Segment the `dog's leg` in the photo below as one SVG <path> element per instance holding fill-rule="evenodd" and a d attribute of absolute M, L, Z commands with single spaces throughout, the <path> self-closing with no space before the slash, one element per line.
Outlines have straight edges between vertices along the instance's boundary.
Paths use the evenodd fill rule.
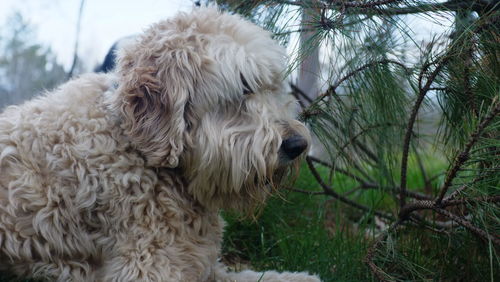
<path fill-rule="evenodd" d="M 233 272 L 227 271 L 226 266 L 221 263 L 218 263 L 215 269 L 214 275 L 215 275 L 214 280 L 218 282 L 255 282 L 259 281 L 266 282 L 320 282 L 321 280 L 315 275 L 311 275 L 307 273 L 303 272 L 284 272 L 280 273 L 275 271 L 257 272 L 250 270 L 246 270 L 239 272 Z"/>
<path fill-rule="evenodd" d="M 177 248 L 175 244 L 168 249 L 163 248 L 153 245 L 131 244 L 125 245 L 118 243 L 115 248 L 120 254 L 104 261 L 104 265 L 97 275 L 97 281 L 108 282 L 144 282 L 149 281 L 153 282 L 184 281 L 206 281 L 210 274 L 211 270 L 208 261 L 205 264 L 201 263 L 199 258 L 196 253 L 191 255 L 181 248 Z M 191 261 L 187 260 L 191 257 Z"/>
<path fill-rule="evenodd" d="M 65 282 L 70 281 L 92 282 L 96 281 L 95 270 L 90 264 L 80 261 L 67 261 L 55 259 L 53 262 L 36 262 L 28 264 L 29 263 L 20 263 L 12 265 L 8 268 L 8 271 L 21 277 L 26 277 L 38 279 L 46 279 L 49 281 Z"/>
<path fill-rule="evenodd" d="M 103 282 L 130 282 L 135 281 L 139 282 L 154 281 L 188 281 L 182 275 L 181 271 L 172 267 L 168 262 L 165 262 L 165 258 L 153 255 L 147 252 L 138 253 L 138 251 L 127 255 L 118 256 L 106 262 L 103 268 L 98 275 L 99 276 L 98 281 Z"/>

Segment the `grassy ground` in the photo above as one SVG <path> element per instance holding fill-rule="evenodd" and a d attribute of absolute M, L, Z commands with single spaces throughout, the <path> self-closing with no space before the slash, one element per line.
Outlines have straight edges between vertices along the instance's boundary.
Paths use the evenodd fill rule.
<path fill-rule="evenodd" d="M 376 281 L 362 260 L 377 231 L 376 224 L 372 216 L 365 215 L 357 210 L 324 196 L 311 196 L 286 190 L 271 198 L 257 219 L 242 219 L 239 215 L 225 212 L 223 215 L 227 222 L 223 251 L 224 261 L 235 269 L 252 268 L 257 270 L 304 271 L 319 274 L 324 281 Z M 380 250 L 375 263 L 399 280 L 409 281 L 436 280 L 441 281 L 500 281 L 500 263 L 488 246 L 467 233 L 439 234 L 417 226 L 407 227 L 390 238 L 385 246 Z M 392 198 L 377 191 L 361 192 L 349 196 L 366 205 L 373 205 L 388 211 L 396 211 L 396 205 Z M 306 190 L 316 190 L 320 189 L 306 167 L 303 167 L 294 187 Z M 333 184 L 341 194 L 355 187 L 355 183 L 341 175 L 332 175 Z M 411 164 L 408 177 L 410 187 L 422 187 L 421 178 L 415 164 Z M 439 171 L 445 169 L 445 163 L 434 160 L 432 171 Z M 0 274 L 0 282 L 23 281 L 10 278 Z M 320 167 L 320 171 L 326 179 L 330 176 L 327 169 Z M 442 179 L 437 178 L 434 184 L 438 185 Z"/>
<path fill-rule="evenodd" d="M 306 271 L 319 274 L 324 281 L 375 281 L 368 268 L 362 261 L 377 229 L 371 216 L 365 216 L 355 209 L 322 196 L 311 196 L 294 192 L 282 192 L 281 196 L 271 198 L 258 220 L 239 220 L 237 215 L 226 213 L 225 217 L 228 222 L 225 235 L 224 255 L 229 264 L 233 264 L 237 268 L 243 268 L 249 265 L 258 270 L 277 269 L 277 270 Z M 466 232 L 461 232 L 450 234 L 441 234 L 416 226 L 406 228 L 390 237 L 387 244 L 380 250 L 376 260 L 377 265 L 396 278 L 405 281 L 437 280 L 442 281 L 500 281 L 500 261 L 485 244 Z M 389 211 L 395 208 L 394 202 L 376 191 L 353 197 L 365 204 L 372 203 Z M 307 190 L 319 190 L 315 181 L 305 167 L 294 187 Z M 333 175 L 334 184 L 342 186 L 340 190 L 349 190 L 355 186 L 341 176 Z M 409 179 L 409 187 L 423 187 L 417 170 L 410 170 Z M 436 166 L 444 170 L 444 163 L 437 162 Z M 443 180 L 436 179 L 436 184 Z M 327 172 L 323 170 L 325 177 Z"/>

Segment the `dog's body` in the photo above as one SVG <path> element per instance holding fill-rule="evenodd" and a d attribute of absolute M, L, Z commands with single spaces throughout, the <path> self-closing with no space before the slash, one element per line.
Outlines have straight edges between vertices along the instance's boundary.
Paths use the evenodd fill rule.
<path fill-rule="evenodd" d="M 0 267 L 21 276 L 46 277 L 60 281 L 258 281 L 317 281 L 316 277 L 301 273 L 288 273 L 243 271 L 239 273 L 228 272 L 219 261 L 223 223 L 217 212 L 222 208 L 249 210 L 263 202 L 270 192 L 268 183 L 278 182 L 282 171 L 304 151 L 310 139 L 306 128 L 292 118 L 290 101 L 286 99 L 281 78 L 282 64 L 282 51 L 263 30 L 235 16 L 221 14 L 212 8 L 204 8 L 152 26 L 137 42 L 125 48 L 119 56 L 117 72 L 112 74 L 90 74 L 71 81 L 55 91 L 21 105 L 10 107 L 0 115 Z M 246 88 L 251 88 L 253 93 L 244 95 Z"/>
<path fill-rule="evenodd" d="M 104 92 L 112 85 L 105 75 L 88 75 L 65 85 L 57 92 L 5 112 L 0 120 L 2 162 L 0 182 L 0 239 L 3 265 L 11 260 L 12 270 L 21 275 L 28 275 L 40 272 L 51 277 L 73 277 L 75 281 L 93 281 L 97 265 L 117 281 L 131 281 L 134 274 L 126 272 L 148 267 L 156 270 L 148 274 L 153 281 L 192 281 L 207 279 L 212 272 L 220 245 L 222 224 L 216 212 L 204 210 L 188 194 L 182 180 L 173 171 L 145 166 L 143 157 L 137 152 L 106 108 Z"/>

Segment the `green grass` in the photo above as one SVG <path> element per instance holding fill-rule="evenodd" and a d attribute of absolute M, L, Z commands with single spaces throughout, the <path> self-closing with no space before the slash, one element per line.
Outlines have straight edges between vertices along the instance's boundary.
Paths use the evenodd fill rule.
<path fill-rule="evenodd" d="M 276 269 L 282 271 L 307 271 L 318 274 L 325 281 L 376 281 L 362 260 L 373 239 L 373 217 L 364 215 L 357 210 L 324 196 L 311 196 L 295 192 L 284 191 L 280 195 L 271 198 L 257 220 L 246 219 L 242 221 L 237 215 L 225 212 L 224 217 L 229 224 L 226 228 L 223 254 L 229 264 L 234 263 L 238 269 L 240 264 L 261 271 Z M 452 234 L 439 234 L 418 226 L 405 228 L 392 235 L 376 256 L 376 264 L 398 280 L 411 281 L 433 280 L 456 281 L 500 281 L 499 259 L 489 247 L 472 235 L 459 229 Z M 366 205 L 374 205 L 388 211 L 396 209 L 394 199 L 378 191 L 362 192 L 351 197 Z M 320 190 L 307 168 L 303 167 L 300 176 L 294 186 L 301 189 Z M 409 187 L 423 187 L 422 177 L 414 162 L 411 162 L 408 178 Z M 355 187 L 355 183 L 341 175 L 333 174 L 333 181 L 339 192 L 345 192 Z M 446 169 L 446 162 L 434 159 L 430 165 L 433 171 L 442 171 Z M 325 179 L 329 176 L 327 169 L 319 168 Z M 436 188 L 443 180 L 438 178 L 433 182 Z"/>
<path fill-rule="evenodd" d="M 361 261 L 369 244 L 363 233 L 353 229 L 344 217 L 355 217 L 360 215 L 356 210 L 353 214 L 335 213 L 337 204 L 329 205 L 326 201 L 330 198 L 322 196 L 310 196 L 295 192 L 282 191 L 279 196 L 272 197 L 256 221 L 250 219 L 242 220 L 237 214 L 225 213 L 224 217 L 228 224 L 226 228 L 223 250 L 223 255 L 228 258 L 230 264 L 235 261 L 250 265 L 253 269 L 262 270 L 273 269 L 283 271 L 307 271 L 318 274 L 326 281 L 365 281 L 370 280 L 371 276 Z M 296 188 L 316 190 L 320 189 L 308 171 L 303 168 L 300 176 L 295 184 Z M 360 219 L 359 226 L 369 224 Z M 356 185 L 349 183 L 344 187 Z M 350 182 L 346 178 L 341 181 Z"/>

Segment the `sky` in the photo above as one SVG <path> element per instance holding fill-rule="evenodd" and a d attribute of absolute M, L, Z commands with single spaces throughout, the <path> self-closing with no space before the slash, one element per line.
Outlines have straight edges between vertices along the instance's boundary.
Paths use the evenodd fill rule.
<path fill-rule="evenodd" d="M 172 16 L 179 11 L 190 11 L 193 6 L 193 1 L 189 0 L 85 0 L 83 9 L 79 47 L 78 52 L 80 58 L 84 58 L 88 68 L 92 68 L 102 61 L 112 44 L 117 40 L 123 37 L 139 33 L 153 23 Z M 4 24 L 10 15 L 18 10 L 35 29 L 36 37 L 33 41 L 51 48 L 57 56 L 59 62 L 69 69 L 72 62 L 80 0 L 0 0 L 0 26 Z M 438 15 L 432 15 L 426 18 L 412 16 L 406 18 L 409 22 L 418 39 L 424 41 L 431 38 L 433 33 L 439 34 L 448 27 L 451 23 Z"/>
<path fill-rule="evenodd" d="M 179 11 L 190 11 L 194 3 L 189 0 L 85 0 L 82 17 L 79 48 L 78 53 L 81 58 L 85 58 L 87 65 L 91 68 L 103 60 L 111 45 L 119 38 L 139 33 L 153 23 L 172 16 Z M 14 12 L 19 11 L 22 15 L 35 29 L 36 36 L 34 40 L 52 49 L 57 55 L 58 61 L 64 65 L 68 70 L 72 63 L 76 30 L 80 0 L 0 0 L 0 26 L 4 25 L 6 21 Z"/>

